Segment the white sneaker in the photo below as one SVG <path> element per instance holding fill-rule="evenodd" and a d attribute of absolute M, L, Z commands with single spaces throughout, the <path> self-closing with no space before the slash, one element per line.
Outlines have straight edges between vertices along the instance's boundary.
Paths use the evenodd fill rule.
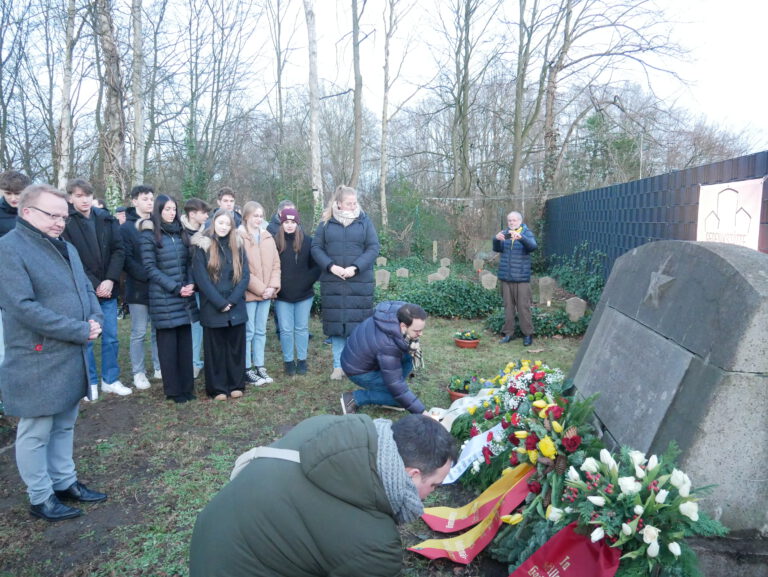
<path fill-rule="evenodd" d="M 155 369 L 153 375 L 153 379 L 160 380 L 162 379 L 162 373 L 160 369 Z"/>
<path fill-rule="evenodd" d="M 197 379 L 199 375 L 202 370 L 202 367 L 195 366 L 193 369 L 193 378 L 196 379 Z"/>
<path fill-rule="evenodd" d="M 274 382 L 273 380 L 268 374 L 265 367 L 261 366 L 260 367 L 256 367 L 255 370 L 259 376 L 263 379 L 265 384 L 268 384 Z"/>
<path fill-rule="evenodd" d="M 149 389 L 151 385 L 144 372 L 140 372 L 133 375 L 133 382 L 134 386 L 138 389 Z"/>
<path fill-rule="evenodd" d="M 131 394 L 132 390 L 124 385 L 118 380 L 110 384 L 102 381 L 101 386 L 101 391 L 107 393 L 113 393 L 121 396 L 125 396 Z"/>

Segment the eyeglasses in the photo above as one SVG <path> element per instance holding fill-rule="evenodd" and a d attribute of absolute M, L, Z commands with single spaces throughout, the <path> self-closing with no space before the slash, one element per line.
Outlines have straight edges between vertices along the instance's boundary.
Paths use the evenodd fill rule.
<path fill-rule="evenodd" d="M 61 221 L 66 225 L 69 221 L 71 216 L 67 215 L 58 215 L 50 213 L 46 211 L 35 206 L 28 207 L 36 210 L 46 215 L 53 221 Z"/>

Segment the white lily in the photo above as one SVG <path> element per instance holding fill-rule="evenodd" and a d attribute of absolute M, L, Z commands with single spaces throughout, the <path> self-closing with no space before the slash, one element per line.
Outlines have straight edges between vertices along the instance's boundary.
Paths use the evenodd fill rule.
<path fill-rule="evenodd" d="M 655 498 L 655 502 L 659 504 L 663 504 L 666 500 L 667 496 L 668 496 L 669 492 L 666 490 L 661 489 L 656 495 Z"/>
<path fill-rule="evenodd" d="M 652 471 L 654 469 L 658 466 L 658 458 L 654 453 L 648 460 L 648 462 L 646 468 L 648 471 Z"/>
<path fill-rule="evenodd" d="M 600 461 L 608 467 L 611 472 L 618 472 L 618 466 L 616 462 L 613 458 L 608 450 L 602 449 L 600 452 Z"/>
<path fill-rule="evenodd" d="M 681 554 L 681 548 L 678 542 L 672 542 L 668 544 L 668 548 L 671 553 L 676 557 L 679 557 Z"/>
<path fill-rule="evenodd" d="M 632 527 L 626 523 L 622 523 L 621 530 L 624 535 L 629 536 L 632 534 Z"/>
<path fill-rule="evenodd" d="M 647 552 L 648 557 L 654 558 L 658 556 L 660 548 L 658 541 L 653 541 L 655 542 L 650 543 L 648 547 Z"/>
<path fill-rule="evenodd" d="M 597 528 L 593 530 L 590 536 L 590 538 L 593 543 L 598 541 L 602 539 L 605 535 L 605 533 L 602 527 L 597 527 Z"/>
<path fill-rule="evenodd" d="M 689 501 L 682 503 L 679 507 L 680 513 L 695 522 L 699 520 L 698 509 L 698 503 L 694 501 Z"/>
<path fill-rule="evenodd" d="M 635 476 L 639 479 L 643 479 L 646 475 L 645 471 L 639 466 L 635 466 Z"/>
<path fill-rule="evenodd" d="M 574 482 L 582 480 L 577 470 L 572 466 L 571 465 L 567 472 L 567 477 L 570 481 L 574 481 Z"/>

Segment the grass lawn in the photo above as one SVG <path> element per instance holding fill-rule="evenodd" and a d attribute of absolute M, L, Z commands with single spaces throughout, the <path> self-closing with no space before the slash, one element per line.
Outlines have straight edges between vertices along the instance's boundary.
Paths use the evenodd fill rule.
<path fill-rule="evenodd" d="M 248 388 L 242 400 L 215 403 L 206 399 L 201 382 L 197 383 L 198 401 L 180 405 L 165 400 L 160 382 L 154 381 L 151 389 L 123 397 L 104 395 L 95 403 L 83 403 L 74 441 L 79 479 L 94 488 L 109 493 L 108 502 L 84 507 L 86 514 L 78 519 L 52 524 L 30 517 L 24 488 L 16 469 L 12 447 L 15 419 L 0 416 L 0 577 L 154 576 L 187 576 L 187 549 L 196 515 L 226 480 L 237 455 L 254 446 L 268 444 L 302 419 L 318 414 L 340 414 L 339 394 L 354 387 L 349 380 L 331 381 L 331 348 L 324 344 L 319 319 L 312 319 L 308 375 L 289 378 L 282 376 L 282 358 L 271 320 L 267 340 L 267 368 L 276 382 L 258 389 Z M 519 339 L 503 345 L 497 343 L 498 336 L 482 331 L 483 321 L 429 319 L 422 341 L 426 368 L 417 372 L 411 386 L 428 407 L 448 407 L 449 401 L 445 387 L 451 375 L 474 372 L 490 378 L 509 361 L 523 358 L 538 359 L 568 372 L 579 345 L 579 339 L 535 339 L 533 346 L 525 350 Z M 465 568 L 446 561 L 429 561 L 406 551 L 403 574 L 410 576 L 455 576 L 489 575 L 479 560 Z M 475 350 L 455 348 L 452 338 L 454 331 L 473 328 L 483 334 L 480 346 Z M 132 384 L 127 342 L 130 320 L 120 320 L 122 382 Z M 430 534 L 420 521 L 403 528 L 403 542 L 410 546 Z M 441 488 L 430 497 L 429 504 L 455 505 L 456 489 Z M 402 413 L 379 409 L 364 408 L 369 416 L 397 419 Z"/>

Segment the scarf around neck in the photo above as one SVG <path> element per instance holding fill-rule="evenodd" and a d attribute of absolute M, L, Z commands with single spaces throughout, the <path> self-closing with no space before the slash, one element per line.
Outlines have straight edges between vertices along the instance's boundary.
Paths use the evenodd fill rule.
<path fill-rule="evenodd" d="M 353 211 L 345 211 L 338 208 L 335 203 L 332 206 L 332 214 L 335 219 L 345 227 L 349 225 L 360 216 L 361 210 L 358 205 Z"/>
<path fill-rule="evenodd" d="M 375 419 L 374 423 L 378 436 L 377 467 L 389 502 L 393 510 L 396 523 L 401 524 L 412 522 L 421 516 L 423 512 L 423 505 L 415 485 L 406 472 L 404 463 L 399 453 L 391 431 L 391 421 L 384 419 Z"/>

